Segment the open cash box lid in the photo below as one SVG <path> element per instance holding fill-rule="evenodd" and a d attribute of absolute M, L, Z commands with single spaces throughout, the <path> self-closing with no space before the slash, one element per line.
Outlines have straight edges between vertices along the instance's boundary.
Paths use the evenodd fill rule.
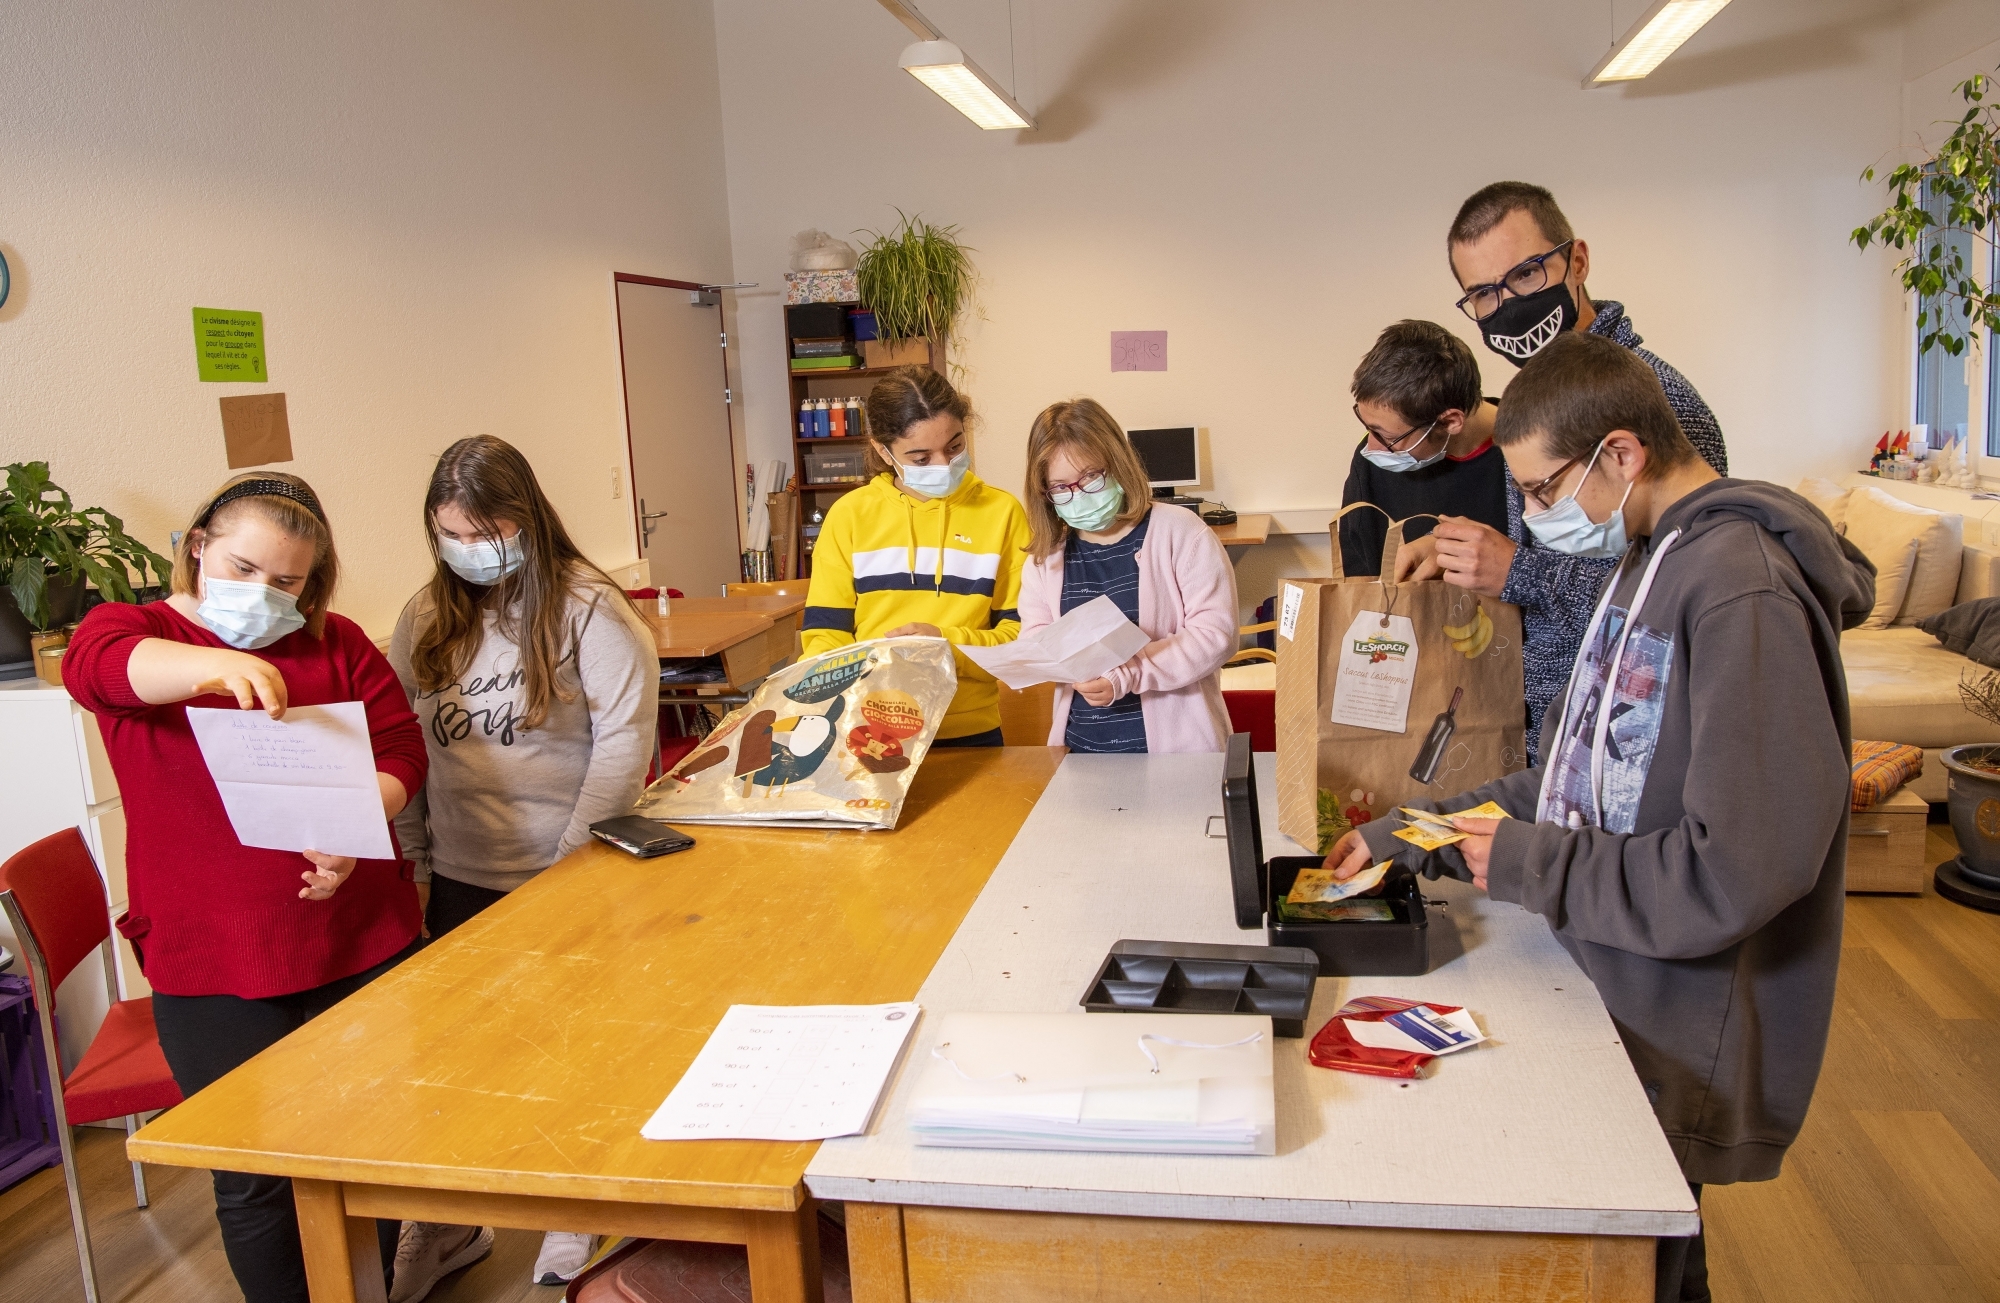
<path fill-rule="evenodd" d="M 1245 930 L 1263 926 L 1265 910 L 1267 871 L 1262 849 L 1261 830 L 1250 733 L 1231 734 L 1226 747 L 1223 788 L 1225 829 L 1237 926 Z"/>

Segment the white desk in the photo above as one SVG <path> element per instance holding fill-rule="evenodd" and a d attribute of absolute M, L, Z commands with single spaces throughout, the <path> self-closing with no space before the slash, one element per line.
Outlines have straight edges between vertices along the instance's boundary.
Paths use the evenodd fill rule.
<path fill-rule="evenodd" d="M 1407 1083 L 1318 1069 L 1305 1062 L 1306 1040 L 1277 1041 L 1278 1156 L 1238 1158 L 948 1150 L 913 1146 L 903 1119 L 907 1092 L 934 1039 L 935 1017 L 926 1017 L 871 1136 L 825 1142 L 805 1176 L 816 1197 L 848 1201 L 856 1299 L 1062 1298 L 1343 1299 L 1650 1299 L 1653 1236 L 1692 1234 L 1698 1224 L 1694 1204 L 1595 990 L 1535 916 L 1444 879 L 1425 891 L 1450 903 L 1431 922 L 1432 973 L 1418 978 L 1322 979 L 1307 1027 L 1312 1033 L 1352 994 L 1390 994 L 1464 1004 L 1479 1016 L 1494 1043 L 1434 1063 L 1430 1078 Z M 1121 938 L 1256 944 L 1263 935 L 1234 927 L 1223 841 L 1202 836 L 1207 815 L 1219 813 L 1221 756 L 1067 757 L 918 995 L 929 1015 L 953 1011 L 1081 1011 L 1077 1003 L 1110 945 Z M 1257 756 L 1266 830 L 1276 828 L 1270 755 Z M 1280 836 L 1267 833 L 1266 854 L 1302 853 Z"/>

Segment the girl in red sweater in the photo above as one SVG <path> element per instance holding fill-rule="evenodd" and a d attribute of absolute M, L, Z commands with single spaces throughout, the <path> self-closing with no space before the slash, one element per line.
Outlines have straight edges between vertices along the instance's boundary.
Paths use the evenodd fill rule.
<path fill-rule="evenodd" d="M 419 911 L 415 888 L 404 862 L 247 848 L 237 840 L 187 720 L 188 707 L 260 709 L 280 719 L 288 707 L 359 700 L 366 706 L 385 819 L 392 819 L 426 777 L 422 732 L 390 665 L 357 625 L 328 611 L 339 568 L 325 514 L 311 488 L 295 476 L 261 471 L 232 479 L 198 510 L 176 551 L 172 597 L 144 606 L 105 603 L 87 614 L 64 657 L 65 684 L 98 720 L 127 814 L 128 912 L 118 920 L 152 986 L 159 1039 L 180 1090 L 190 1096 L 400 961 L 418 945 Z M 215 1171 L 217 1216 L 227 1257 L 248 1303 L 304 1302 L 308 1294 L 289 1180 Z M 396 1223 L 382 1223 L 385 1263 L 393 1257 Z"/>

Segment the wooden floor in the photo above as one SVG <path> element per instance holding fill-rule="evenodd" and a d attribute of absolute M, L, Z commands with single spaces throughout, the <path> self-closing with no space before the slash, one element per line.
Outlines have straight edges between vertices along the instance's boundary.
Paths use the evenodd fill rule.
<path fill-rule="evenodd" d="M 1963 909 L 1927 893 L 1921 897 L 1849 897 L 1841 977 L 1829 1051 L 1808 1122 L 1778 1181 L 1709 1189 L 1704 1195 L 1714 1296 L 1721 1303 L 2000 1301 L 2000 917 Z M 154 1206 L 136 1211 L 119 1132 L 84 1127 L 79 1133 L 86 1191 L 107 1303 L 239 1298 L 218 1245 L 206 1173 L 148 1168 Z M 50 1170 L 0 1196 L 0 1303 L 79 1299 L 81 1291 L 59 1175 Z M 493 1256 L 432 1291 L 436 1303 L 504 1303 L 560 1299 L 562 1290 L 526 1283 L 540 1236 L 502 1230 Z M 1930 826 L 1931 863 L 1957 854 L 1948 827 Z"/>

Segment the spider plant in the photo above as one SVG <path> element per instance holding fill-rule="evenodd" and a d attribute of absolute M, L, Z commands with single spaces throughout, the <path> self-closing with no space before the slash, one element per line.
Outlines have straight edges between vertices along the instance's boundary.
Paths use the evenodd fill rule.
<path fill-rule="evenodd" d="M 857 269 L 861 299 L 874 311 L 878 337 L 886 344 L 921 338 L 935 339 L 941 347 L 948 344 L 959 316 L 970 306 L 975 273 L 966 248 L 956 240 L 957 226 L 934 226 L 920 218 L 905 215 L 898 211 L 901 223 L 884 234 L 870 230 L 856 233 L 874 237 L 860 255 Z"/>
<path fill-rule="evenodd" d="M 76 508 L 67 492 L 50 480 L 48 462 L 36 461 L 4 466 L 5 488 L 0 491 L 0 571 L 19 611 L 33 629 L 46 632 L 55 621 L 49 594 L 50 581 L 94 584 L 106 600 L 129 602 L 136 600 L 131 575 L 135 571 L 143 585 L 149 571 L 162 586 L 170 581 L 170 562 L 125 533 L 121 520 L 100 507 Z"/>

